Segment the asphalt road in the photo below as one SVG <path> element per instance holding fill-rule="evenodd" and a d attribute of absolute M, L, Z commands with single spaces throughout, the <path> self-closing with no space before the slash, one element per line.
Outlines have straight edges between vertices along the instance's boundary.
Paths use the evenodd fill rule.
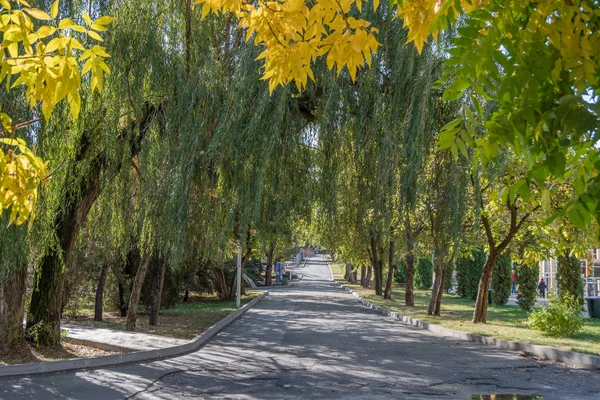
<path fill-rule="evenodd" d="M 397 398 L 412 399 L 469 399 L 473 395 L 504 394 L 541 395 L 545 399 L 600 399 L 600 371 L 587 371 L 521 357 L 516 353 L 452 339 L 438 337 L 427 332 L 392 321 L 358 304 L 355 298 L 332 284 L 330 270 L 322 260 L 318 258 L 301 270 L 304 279 L 290 288 L 273 290 L 271 295 L 227 328 L 202 349 L 188 355 L 161 361 L 94 370 L 16 378 L 0 378 L 0 399 L 36 398 L 95 399 L 183 399 L 196 398 L 219 399 L 379 399 Z"/>

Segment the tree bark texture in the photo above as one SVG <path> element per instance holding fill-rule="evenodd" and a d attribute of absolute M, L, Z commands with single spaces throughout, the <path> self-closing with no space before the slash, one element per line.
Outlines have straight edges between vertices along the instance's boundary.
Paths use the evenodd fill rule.
<path fill-rule="evenodd" d="M 405 300 L 405 305 L 410 306 L 414 306 L 414 256 L 413 249 L 409 249 L 409 251 L 406 256 L 406 277 Z"/>
<path fill-rule="evenodd" d="M 356 274 L 351 263 L 346 263 L 346 271 L 344 279 L 345 279 L 351 284 L 356 284 Z"/>
<path fill-rule="evenodd" d="M 500 253 L 498 252 L 492 252 L 488 257 L 481 276 L 478 287 L 478 291 L 475 308 L 472 321 L 474 323 L 485 323 L 486 319 L 488 300 L 488 294 L 492 276 L 494 267 L 497 259 Z"/>
<path fill-rule="evenodd" d="M 142 258 L 135 277 L 129 300 L 128 306 L 126 326 L 126 330 L 131 331 L 135 331 L 137 320 L 137 309 L 139 304 L 141 292 L 151 258 L 151 254 L 145 254 Z"/>
<path fill-rule="evenodd" d="M 94 321 L 98 321 L 98 322 L 102 321 L 103 315 L 103 296 L 106 279 L 108 270 L 110 265 L 108 261 L 105 261 L 102 266 L 100 274 L 96 288 L 95 299 L 94 317 Z"/>
<path fill-rule="evenodd" d="M 366 269 L 367 269 L 365 265 L 362 265 L 360 269 L 361 273 L 360 283 L 361 287 L 366 288 L 368 285 L 366 277 Z"/>
<path fill-rule="evenodd" d="M 155 282 L 154 286 L 152 306 L 151 311 L 149 317 L 149 325 L 153 326 L 157 325 L 161 306 L 162 295 L 164 286 L 165 274 L 167 266 L 166 258 L 162 257 L 160 259 L 160 270 L 157 282 Z"/>
<path fill-rule="evenodd" d="M 27 274 L 27 265 L 23 264 L 10 273 L 4 279 L 0 280 L 0 354 L 11 349 L 17 343 L 23 340 L 23 323 Z"/>
<path fill-rule="evenodd" d="M 440 314 L 442 296 L 444 289 L 444 282 L 446 266 L 441 256 L 439 260 L 436 260 L 435 272 L 435 276 L 433 288 L 428 308 L 428 315 L 432 315 L 439 316 Z"/>
<path fill-rule="evenodd" d="M 274 246 L 272 243 L 268 251 L 266 252 L 267 260 L 265 272 L 265 286 L 271 286 L 272 284 L 273 263 L 274 251 Z"/>
<path fill-rule="evenodd" d="M 392 299 L 391 293 L 392 289 L 394 272 L 394 241 L 390 240 L 389 244 L 388 261 L 388 273 L 386 285 L 384 294 L 384 298 L 390 300 Z"/>
<path fill-rule="evenodd" d="M 366 288 L 370 287 L 371 282 L 373 273 L 373 266 L 368 266 L 367 268 L 367 272 L 365 280 L 365 288 Z"/>

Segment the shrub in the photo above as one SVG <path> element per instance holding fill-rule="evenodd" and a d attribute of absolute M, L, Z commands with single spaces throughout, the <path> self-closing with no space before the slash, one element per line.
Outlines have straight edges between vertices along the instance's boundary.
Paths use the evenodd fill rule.
<path fill-rule="evenodd" d="M 430 289 L 433 283 L 433 266 L 432 262 L 430 258 L 420 258 L 417 263 L 414 276 L 414 284 L 417 289 L 424 290 Z"/>
<path fill-rule="evenodd" d="M 469 257 L 459 258 L 456 262 L 457 290 L 457 294 L 463 297 L 468 297 L 474 300 L 477 296 L 479 282 L 485 262 L 485 253 L 480 249 L 474 249 Z"/>
<path fill-rule="evenodd" d="M 498 257 L 493 273 L 491 286 L 493 291 L 492 296 L 492 300 L 494 304 L 502 305 L 506 304 L 511 294 L 512 284 L 512 268 L 510 256 L 508 253 L 503 253 Z"/>
<path fill-rule="evenodd" d="M 45 347 L 53 345 L 53 341 L 54 337 L 53 329 L 51 325 L 47 324 L 43 321 L 41 321 L 36 324 L 28 328 L 25 333 L 25 339 L 29 341 L 34 343 L 38 347 Z"/>
<path fill-rule="evenodd" d="M 517 295 L 517 303 L 522 309 L 529 311 L 532 309 L 535 303 L 537 294 L 537 282 L 539 271 L 539 267 L 537 263 L 533 263 L 529 264 L 516 264 L 516 271 Z"/>
<path fill-rule="evenodd" d="M 528 320 L 527 325 L 534 329 L 542 332 L 546 335 L 553 337 L 567 337 L 573 335 L 582 329 L 584 323 L 580 313 L 581 307 L 577 301 L 570 295 L 566 295 L 562 298 L 556 297 L 551 298 L 547 307 L 536 307 L 530 315 Z"/>
<path fill-rule="evenodd" d="M 557 282 L 558 286 L 558 293 L 559 297 L 564 298 L 570 296 L 581 306 L 583 305 L 583 284 L 581 276 L 581 265 L 579 260 L 575 257 L 567 255 L 567 256 L 558 256 Z"/>
<path fill-rule="evenodd" d="M 402 261 L 395 265 L 394 278 L 396 284 L 405 284 L 406 282 L 406 263 L 403 259 Z"/>

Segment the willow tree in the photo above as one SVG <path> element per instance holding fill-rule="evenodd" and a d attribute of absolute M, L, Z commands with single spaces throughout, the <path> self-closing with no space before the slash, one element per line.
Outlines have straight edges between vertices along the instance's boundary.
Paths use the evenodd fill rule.
<path fill-rule="evenodd" d="M 332 85 L 326 74 L 317 76 L 317 81 L 324 91 L 323 117 L 319 122 L 319 140 L 323 156 L 321 198 L 324 204 L 322 209 L 331 215 L 328 222 L 338 231 L 338 247 L 352 248 L 354 261 L 367 256 L 374 270 L 375 293 L 390 297 L 394 260 L 399 251 L 406 251 L 404 240 L 398 245 L 398 237 L 406 231 L 401 215 L 406 215 L 414 208 L 420 169 L 433 142 L 434 133 L 439 124 L 428 116 L 439 103 L 439 94 L 431 88 L 440 70 L 441 56 L 428 49 L 420 56 L 414 48 L 405 45 L 406 35 L 402 20 L 393 19 L 394 12 L 383 5 L 379 14 L 366 13 L 380 32 L 378 36 L 385 44 L 374 58 L 372 68 L 357 73 L 357 84 L 352 83 L 352 77 L 344 73 Z M 382 271 L 384 263 L 388 263 L 388 275 L 384 292 Z"/>
<path fill-rule="evenodd" d="M 456 257 L 459 246 L 463 219 L 467 205 L 465 198 L 465 193 L 468 186 L 468 181 L 464 166 L 455 163 L 450 154 L 446 151 L 431 154 L 428 165 L 426 189 L 422 200 L 428 216 L 428 233 L 433 251 L 434 267 L 435 275 L 432 292 L 428 308 L 428 315 L 439 315 L 447 270 Z"/>
<path fill-rule="evenodd" d="M 106 185 L 141 151 L 143 139 L 160 113 L 160 104 L 149 100 L 146 92 L 153 88 L 142 83 L 149 80 L 150 70 L 154 73 L 164 67 L 164 52 L 157 48 L 147 53 L 130 50 L 132 46 L 143 42 L 146 47 L 164 40 L 158 32 L 147 30 L 132 31 L 125 25 L 127 13 L 133 14 L 133 9 L 121 8 L 117 11 L 123 19 L 107 37 L 107 46 L 113 54 L 113 75 L 104 83 L 105 91 L 101 96 L 90 95 L 82 97 L 80 119 L 72 123 L 66 118 L 52 120 L 40 134 L 39 150 L 52 164 L 60 166 L 49 183 L 34 226 L 37 259 L 36 263 L 34 284 L 27 323 L 27 327 L 46 326 L 44 342 L 56 345 L 59 341 L 60 314 L 65 265 L 69 264 L 74 243 L 90 209 Z M 109 3 L 104 2 L 91 9 L 93 14 L 114 11 Z M 135 10 L 140 18 L 144 15 L 144 6 Z M 148 22 L 154 18 L 146 14 Z"/>

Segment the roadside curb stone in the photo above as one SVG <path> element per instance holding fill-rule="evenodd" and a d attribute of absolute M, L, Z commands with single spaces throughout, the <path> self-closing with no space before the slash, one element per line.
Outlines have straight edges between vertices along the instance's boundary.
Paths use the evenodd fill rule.
<path fill-rule="evenodd" d="M 504 349 L 515 351 L 525 351 L 545 360 L 564 363 L 573 366 L 586 369 L 600 369 L 600 357 L 546 346 L 489 337 L 457 331 L 412 318 L 396 312 L 391 311 L 383 307 L 374 304 L 365 299 L 353 290 L 335 281 L 334 284 L 340 287 L 353 295 L 363 305 L 379 313 L 406 324 L 420 328 L 442 336 L 450 337 L 472 342 L 484 344 Z"/>
<path fill-rule="evenodd" d="M 0 366 L 0 377 L 37 374 L 91 368 L 95 368 L 137 362 L 147 361 L 177 356 L 185 354 L 197 350 L 203 346 L 219 332 L 234 321 L 239 318 L 252 307 L 269 295 L 267 290 L 254 299 L 211 326 L 195 338 L 184 344 L 153 350 L 145 350 L 97 357 L 79 358 L 67 360 L 48 361 L 42 362 L 12 365 Z M 96 348 L 96 342 L 86 341 L 91 344 Z M 115 351 L 119 346 L 114 346 Z M 106 347 L 113 347 L 110 344 Z M 77 344 L 75 340 L 71 342 Z"/>

